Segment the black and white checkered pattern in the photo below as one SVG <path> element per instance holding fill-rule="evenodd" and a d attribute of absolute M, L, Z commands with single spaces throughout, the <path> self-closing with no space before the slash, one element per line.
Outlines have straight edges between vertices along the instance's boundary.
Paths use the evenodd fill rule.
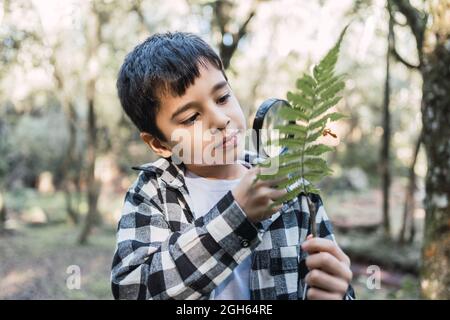
<path fill-rule="evenodd" d="M 183 164 L 177 165 L 168 159 L 160 158 L 154 162 L 135 168 L 141 171 L 136 181 L 127 192 L 121 218 L 118 225 L 116 252 L 113 259 L 111 278 L 113 295 L 117 299 L 208 299 L 213 289 L 231 274 L 233 269 L 248 256 L 252 254 L 252 263 L 250 275 L 251 300 L 272 299 L 303 299 L 304 279 L 308 271 L 305 264 L 306 253 L 302 251 L 300 245 L 305 239 L 308 233 L 309 212 L 305 197 L 300 195 L 295 199 L 285 204 L 282 209 L 267 220 L 254 224 L 249 221 L 230 191 L 204 216 L 194 220 L 189 204 L 191 200 L 184 179 Z M 331 226 L 319 196 L 315 195 L 312 199 L 318 208 L 318 212 L 316 221 L 320 237 L 334 239 Z M 247 152 L 244 160 L 250 163 L 255 163 L 255 155 Z M 354 299 L 353 291 L 350 286 L 345 299 Z"/>

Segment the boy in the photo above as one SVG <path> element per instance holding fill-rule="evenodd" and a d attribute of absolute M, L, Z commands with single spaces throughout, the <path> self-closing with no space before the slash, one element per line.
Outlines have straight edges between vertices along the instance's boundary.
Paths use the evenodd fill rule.
<path fill-rule="evenodd" d="M 283 299 L 352 299 L 350 260 L 334 242 L 331 226 L 319 197 L 313 197 L 318 212 L 316 221 L 320 235 L 316 238 L 307 237 L 309 216 L 305 199 L 301 195 L 284 205 L 270 209 L 269 205 L 287 192 L 272 188 L 281 181 L 274 180 L 253 182 L 259 169 L 251 165 L 250 153 L 242 160 L 241 146 L 246 125 L 244 116 L 227 80 L 220 58 L 203 40 L 193 34 L 177 32 L 153 35 L 128 54 L 120 70 L 117 83 L 118 93 L 123 109 L 140 131 L 141 138 L 160 158 L 154 162 L 138 167 L 140 174 L 127 193 L 117 233 L 117 246 L 112 266 L 112 289 L 115 299 L 232 299 L 236 300 Z M 215 157 L 228 160 L 223 162 L 210 162 L 213 153 Z M 205 141 L 206 134 L 215 139 L 213 143 Z M 180 139 L 184 140 L 180 150 Z"/>

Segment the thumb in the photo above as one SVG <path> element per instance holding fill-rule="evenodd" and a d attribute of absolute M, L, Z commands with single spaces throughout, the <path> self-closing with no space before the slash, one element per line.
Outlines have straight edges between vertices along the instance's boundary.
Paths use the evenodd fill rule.
<path fill-rule="evenodd" d="M 256 167 L 251 168 L 247 173 L 249 177 L 250 177 L 252 182 L 251 184 L 254 185 L 257 181 L 257 177 L 261 170 L 260 170 L 259 166 L 254 166 Z"/>

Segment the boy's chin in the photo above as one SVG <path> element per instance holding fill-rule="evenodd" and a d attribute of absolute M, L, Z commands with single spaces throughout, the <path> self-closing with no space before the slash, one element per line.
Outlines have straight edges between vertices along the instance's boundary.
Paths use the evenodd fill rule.
<path fill-rule="evenodd" d="M 215 166 L 235 164 L 240 160 L 244 159 L 243 152 L 239 152 L 236 150 L 221 150 L 222 154 L 213 155 L 209 157 L 204 157 L 199 161 L 195 159 L 182 159 L 182 162 L 185 164 L 200 166 L 209 166 L 213 165 Z"/>
<path fill-rule="evenodd" d="M 233 164 L 240 160 L 244 159 L 244 154 L 243 150 L 239 148 L 236 145 L 236 147 L 228 149 L 221 149 L 218 151 L 218 155 L 217 157 L 213 157 L 215 161 L 214 162 L 218 165 L 223 164 L 221 165 Z"/>
<path fill-rule="evenodd" d="M 212 165 L 217 166 L 221 166 L 233 164 L 237 163 L 240 158 L 239 155 L 235 154 L 231 156 L 230 155 L 226 155 L 228 156 L 222 158 L 220 157 L 216 157 L 218 158 L 213 157 L 212 159 L 203 159 L 202 163 L 197 165 L 206 166 L 210 166 Z"/>

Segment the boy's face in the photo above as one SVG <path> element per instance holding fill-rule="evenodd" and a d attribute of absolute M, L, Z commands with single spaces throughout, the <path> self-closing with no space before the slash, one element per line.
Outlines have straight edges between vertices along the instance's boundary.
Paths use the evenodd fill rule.
<path fill-rule="evenodd" d="M 140 133 L 143 139 L 159 156 L 168 157 L 174 155 L 181 159 L 186 164 L 204 165 L 211 164 L 232 163 L 239 157 L 243 147 L 246 127 L 245 118 L 241 108 L 222 72 L 208 62 L 206 67 L 199 65 L 200 75 L 181 97 L 177 97 L 167 94 L 161 97 L 161 105 L 156 117 L 157 126 L 166 138 L 165 143 L 147 133 Z"/>

